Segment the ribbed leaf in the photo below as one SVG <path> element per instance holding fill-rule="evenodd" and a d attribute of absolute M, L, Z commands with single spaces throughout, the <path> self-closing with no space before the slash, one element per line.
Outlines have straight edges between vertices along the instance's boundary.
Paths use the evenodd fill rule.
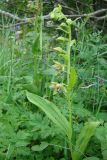
<path fill-rule="evenodd" d="M 71 91 L 73 88 L 77 80 L 77 74 L 75 68 L 72 67 L 70 73 L 70 82 L 68 86 L 68 91 Z"/>
<path fill-rule="evenodd" d="M 97 127 L 100 123 L 101 122 L 87 122 L 83 128 L 82 129 L 76 142 L 76 143 L 73 154 L 72 153 L 73 160 L 80 160 L 81 157 L 84 153 L 86 149 L 87 145 L 90 140 L 90 139 L 94 134 Z"/>
<path fill-rule="evenodd" d="M 67 133 L 69 126 L 67 119 L 65 118 L 56 105 L 49 101 L 39 96 L 29 92 L 27 92 L 27 97 L 30 102 L 34 104 L 38 107 L 44 112 L 45 112 L 45 113 L 57 126 L 61 128 L 62 131 L 63 129 L 63 131 L 67 136 Z"/>

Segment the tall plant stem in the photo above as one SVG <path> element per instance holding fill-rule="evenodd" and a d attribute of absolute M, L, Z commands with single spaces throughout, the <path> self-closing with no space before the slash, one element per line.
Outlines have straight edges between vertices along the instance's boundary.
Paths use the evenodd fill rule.
<path fill-rule="evenodd" d="M 40 20 L 40 51 L 42 55 L 42 38 L 43 34 L 42 36 L 43 30 L 42 32 L 43 20 L 44 22 L 43 17 L 43 4 L 42 0 L 40 2 L 41 7 Z"/>
<path fill-rule="evenodd" d="M 43 6 L 42 0 L 38 0 L 37 2 L 38 8 L 38 10 L 35 17 L 35 41 L 33 46 L 34 62 L 34 70 L 33 79 L 33 83 L 36 87 L 35 86 L 36 90 L 36 91 L 38 94 L 41 93 L 41 87 L 42 89 L 41 84 L 42 79 L 39 72 L 39 70 L 40 62 L 42 58 L 42 31 L 43 33 L 42 28 L 42 24 L 43 20 L 42 16 Z"/>
<path fill-rule="evenodd" d="M 67 85 L 69 85 L 70 79 L 70 69 L 71 65 L 70 62 L 70 58 L 71 54 L 70 56 L 71 49 L 71 45 L 70 47 L 71 41 L 71 25 L 67 26 L 69 27 L 69 33 L 68 37 L 69 35 L 68 40 L 69 40 L 68 43 L 67 49 L 68 57 L 67 70 Z"/>
<path fill-rule="evenodd" d="M 72 137 L 72 114 L 71 101 L 70 92 L 68 87 L 67 94 L 67 100 L 68 104 L 69 116 L 69 126 L 68 137 L 69 145 L 71 152 L 71 157 L 72 155 L 72 141 L 71 143 Z M 70 74 L 71 66 L 70 62 L 71 56 L 71 25 L 67 26 L 69 27 L 69 35 L 68 40 L 69 38 L 67 49 L 68 56 L 67 69 L 67 86 L 69 86 L 70 80 Z"/>

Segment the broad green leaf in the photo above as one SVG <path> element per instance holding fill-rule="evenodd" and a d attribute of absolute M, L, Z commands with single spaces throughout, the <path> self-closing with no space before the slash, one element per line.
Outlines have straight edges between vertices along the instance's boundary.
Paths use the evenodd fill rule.
<path fill-rule="evenodd" d="M 71 91 L 73 88 L 77 80 L 77 74 L 75 68 L 71 67 L 70 78 L 70 82 L 68 86 L 68 91 Z"/>
<path fill-rule="evenodd" d="M 36 145 L 32 146 L 32 149 L 31 147 L 32 151 L 43 151 L 48 145 L 48 143 L 46 142 L 41 142 L 41 144 L 40 145 Z"/>
<path fill-rule="evenodd" d="M 62 129 L 60 130 L 64 130 L 63 131 L 67 136 L 68 127 L 69 129 L 69 124 L 67 120 L 60 111 L 56 105 L 49 101 L 39 96 L 29 92 L 27 92 L 27 97 L 30 102 L 34 104 L 42 110 L 48 117 L 49 118 L 59 127 Z"/>
<path fill-rule="evenodd" d="M 73 155 L 72 153 L 73 159 L 74 160 L 80 160 L 81 156 L 85 154 L 84 153 L 88 144 L 88 143 L 93 135 L 94 135 L 95 131 L 97 127 L 100 123 L 101 122 L 87 122 L 83 128 L 82 129 L 77 139 L 76 144 L 74 148 Z"/>

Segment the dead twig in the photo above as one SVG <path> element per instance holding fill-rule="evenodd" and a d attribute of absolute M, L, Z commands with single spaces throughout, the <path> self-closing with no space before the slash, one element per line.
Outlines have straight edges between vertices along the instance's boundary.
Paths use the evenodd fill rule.
<path fill-rule="evenodd" d="M 100 17 L 100 16 L 102 13 L 106 13 L 107 11 L 107 9 L 100 9 L 102 10 L 97 10 L 99 11 L 92 12 L 88 14 L 79 14 L 65 15 L 70 18 L 75 18 L 79 19 L 80 18 L 87 17 L 95 19 L 96 21 L 100 21 L 106 19 L 107 19 L 107 15 L 103 16 Z M 7 26 L 3 26 L 3 28 L 7 28 L 12 27 L 19 25 L 30 23 L 32 23 L 35 19 L 37 17 L 25 18 L 21 18 L 16 15 L 10 13 L 2 10 L 0 10 L 0 13 L 1 15 L 9 17 L 19 22 L 13 25 Z M 50 15 L 48 14 L 49 15 L 45 15 L 44 14 L 43 19 L 48 20 L 50 19 Z"/>
<path fill-rule="evenodd" d="M 84 17 L 91 17 L 98 16 L 103 13 L 107 12 L 107 9 L 102 9 L 88 14 L 82 14 L 78 15 L 78 14 L 67 15 L 65 16 L 73 18 Z M 1 10 L 0 9 L 0 14 L 6 16 L 7 16 L 21 22 L 28 22 L 34 19 L 36 17 L 26 18 L 23 19 L 21 18 L 16 15 L 14 15 L 8 12 Z M 43 16 L 44 19 L 49 19 L 50 16 L 48 15 Z M 104 16 L 102 17 L 96 17 L 102 20 L 102 19 L 106 17 Z"/>
<path fill-rule="evenodd" d="M 82 14 L 78 15 L 80 14 L 70 15 L 66 15 L 66 16 L 71 18 L 75 18 L 82 17 L 80 18 L 85 17 L 94 18 L 100 20 L 100 18 L 102 19 L 101 20 L 106 17 L 104 15 L 103 17 L 96 17 L 102 14 L 103 13 L 107 12 L 107 9 L 102 9 L 88 14 Z"/>

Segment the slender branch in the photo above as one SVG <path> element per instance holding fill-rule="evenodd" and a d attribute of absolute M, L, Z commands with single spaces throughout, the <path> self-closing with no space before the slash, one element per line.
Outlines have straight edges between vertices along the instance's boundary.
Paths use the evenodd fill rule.
<path fill-rule="evenodd" d="M 5 11 L 1 10 L 0 9 L 0 14 L 4 16 L 5 16 L 15 19 L 19 21 L 22 21 L 22 19 L 17 16 Z"/>
<path fill-rule="evenodd" d="M 13 28 L 17 26 L 22 26 L 20 25 L 28 24 L 28 22 L 18 22 L 20 23 L 11 24 L 13 25 L 9 25 L 5 26 L 7 25 L 1 25 L 0 23 L 0 28 L 8 29 L 9 28 Z"/>
<path fill-rule="evenodd" d="M 87 89 L 91 87 L 96 85 L 96 83 L 92 83 L 94 84 L 91 84 L 87 86 L 79 87 L 82 89 Z"/>
<path fill-rule="evenodd" d="M 89 4 L 86 4 L 86 1 L 85 3 L 83 2 L 78 1 L 80 0 L 75 0 L 75 3 L 77 3 L 83 6 L 88 6 L 89 7 Z M 90 4 L 91 7 L 93 5 L 91 4 Z"/>
<path fill-rule="evenodd" d="M 62 8 L 66 9 L 72 13 L 72 14 L 75 13 L 79 13 L 77 11 L 72 8 L 67 6 L 62 5 L 61 4 Z"/>
<path fill-rule="evenodd" d="M 92 12 L 88 14 L 79 14 L 81 15 L 78 14 L 66 15 L 66 17 L 73 18 L 78 18 L 87 17 L 95 19 L 96 21 L 100 21 L 106 19 L 107 19 L 107 15 L 103 16 L 99 16 L 103 13 L 106 13 L 107 11 L 107 9 L 102 9 L 94 12 Z M 36 17 L 26 18 L 21 18 L 16 15 L 10 13 L 2 10 L 0 10 L 0 14 L 4 16 L 6 16 L 16 20 L 17 21 L 19 22 L 13 25 L 7 26 L 2 26 L 5 28 L 13 27 L 17 25 L 27 24 L 28 23 L 32 23 L 35 18 Z M 48 14 L 49 15 L 45 15 L 44 14 L 43 19 L 48 20 L 50 19 L 50 15 Z"/>
<path fill-rule="evenodd" d="M 79 14 L 71 15 L 65 15 L 68 17 L 72 18 L 85 17 L 90 17 L 91 19 L 91 17 L 96 19 L 101 17 L 95 17 L 101 15 L 103 13 L 107 12 L 107 9 L 102 9 L 94 12 L 92 12 L 88 14 L 83 14 L 77 15 Z M 103 17 L 105 17 L 104 15 Z"/>
<path fill-rule="evenodd" d="M 0 9 L 0 14 L 4 16 L 6 16 L 16 20 L 20 22 L 27 22 L 25 23 L 29 22 L 28 23 L 35 19 L 35 17 L 27 18 L 21 19 L 23 18 L 18 17 L 18 16 L 5 11 L 1 10 Z M 43 17 L 43 18 L 47 19 L 49 16 L 47 15 Z"/>
<path fill-rule="evenodd" d="M 97 22 L 98 21 L 100 21 L 105 19 L 106 20 L 107 19 L 107 15 L 104 16 L 98 17 L 96 17 Z"/>

